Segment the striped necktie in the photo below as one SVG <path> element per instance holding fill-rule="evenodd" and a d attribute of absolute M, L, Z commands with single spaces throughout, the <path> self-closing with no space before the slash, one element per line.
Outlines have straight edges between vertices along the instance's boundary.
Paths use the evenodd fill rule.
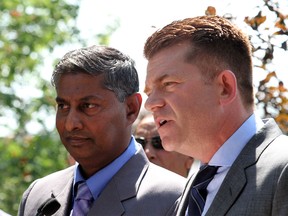
<path fill-rule="evenodd" d="M 204 207 L 207 195 L 207 187 L 210 182 L 214 177 L 219 167 L 220 166 L 213 166 L 205 165 L 200 168 L 200 170 L 197 174 L 192 184 L 189 196 L 188 213 L 189 216 L 199 216 L 202 214 Z"/>
<path fill-rule="evenodd" d="M 77 194 L 74 200 L 73 210 L 72 212 L 72 216 L 85 216 L 87 215 L 92 204 L 94 199 L 88 187 L 85 182 L 81 182 L 78 186 Z"/>

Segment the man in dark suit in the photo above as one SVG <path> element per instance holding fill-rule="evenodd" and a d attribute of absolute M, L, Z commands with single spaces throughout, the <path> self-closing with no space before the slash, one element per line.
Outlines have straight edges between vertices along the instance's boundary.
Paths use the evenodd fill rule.
<path fill-rule="evenodd" d="M 180 195 L 184 187 L 185 179 L 169 171 L 150 163 L 147 158 L 140 144 L 136 142 L 131 133 L 131 127 L 138 115 L 142 100 L 139 90 L 138 76 L 133 60 L 126 55 L 115 49 L 102 46 L 93 46 L 68 52 L 56 66 L 52 78 L 52 83 L 56 89 L 57 95 L 56 100 L 57 104 L 56 125 L 62 142 L 67 150 L 76 161 L 75 165 L 34 181 L 25 192 L 19 208 L 18 216 L 45 215 L 71 215 L 75 216 L 88 215 L 144 215 L 168 215 L 173 210 L 175 202 Z"/>
<path fill-rule="evenodd" d="M 148 61 L 145 91 L 148 97 L 145 104 L 146 108 L 153 113 L 164 148 L 169 151 L 174 151 L 188 155 L 201 161 L 202 166 L 197 174 L 192 176 L 187 185 L 175 211 L 176 215 L 209 215 L 213 216 L 232 215 L 268 215 L 281 216 L 288 215 L 288 139 L 281 131 L 273 119 L 261 120 L 254 112 L 254 98 L 253 91 L 251 45 L 248 37 L 238 28 L 225 18 L 214 16 L 201 16 L 172 22 L 154 33 L 147 39 L 144 49 L 144 54 Z M 210 174 L 208 178 L 204 178 L 203 173 Z"/>

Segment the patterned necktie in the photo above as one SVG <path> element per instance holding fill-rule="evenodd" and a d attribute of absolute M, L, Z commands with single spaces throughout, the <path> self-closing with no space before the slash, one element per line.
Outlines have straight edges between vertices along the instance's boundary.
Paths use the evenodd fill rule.
<path fill-rule="evenodd" d="M 213 178 L 217 171 L 219 167 L 220 166 L 214 166 L 204 165 L 206 166 L 201 167 L 199 172 L 197 174 L 192 184 L 189 197 L 188 211 L 188 215 L 191 216 L 199 216 L 202 214 L 205 203 L 205 202 L 207 195 L 207 189 L 206 189 L 208 185 Z"/>
<path fill-rule="evenodd" d="M 77 194 L 74 200 L 74 202 L 72 216 L 86 216 L 88 213 L 92 203 L 93 203 L 93 197 L 88 187 L 85 182 L 81 182 L 78 186 L 78 189 Z"/>

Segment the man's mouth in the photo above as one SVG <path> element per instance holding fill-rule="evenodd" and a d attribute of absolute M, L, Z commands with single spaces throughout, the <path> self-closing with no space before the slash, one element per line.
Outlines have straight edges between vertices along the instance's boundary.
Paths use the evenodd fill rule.
<path fill-rule="evenodd" d="M 166 122 L 167 124 L 167 120 L 161 120 L 159 123 L 160 127 L 164 125 Z"/>
<path fill-rule="evenodd" d="M 67 139 L 66 140 L 72 144 L 72 143 L 76 144 L 75 143 L 77 144 L 84 143 L 90 140 L 90 139 L 86 137 L 74 136 L 69 136 L 65 138 Z"/>

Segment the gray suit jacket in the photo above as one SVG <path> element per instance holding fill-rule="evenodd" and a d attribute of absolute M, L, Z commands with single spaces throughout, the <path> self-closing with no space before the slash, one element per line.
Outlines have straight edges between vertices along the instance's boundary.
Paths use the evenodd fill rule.
<path fill-rule="evenodd" d="M 237 216 L 288 216 L 288 137 L 283 135 L 279 128 L 273 119 L 269 119 L 268 121 L 264 120 L 265 124 L 261 131 L 254 136 L 247 144 L 244 148 L 231 167 L 212 203 L 205 216 L 222 216 L 226 215 Z M 185 188 L 183 195 L 180 199 L 176 216 L 184 215 L 188 204 L 188 195 L 192 182 L 196 175 L 194 175 L 188 182 Z"/>
<path fill-rule="evenodd" d="M 175 202 L 180 196 L 185 184 L 186 179 L 180 176 L 149 162 L 143 150 L 141 148 L 116 174 L 107 185 L 93 205 L 88 215 L 91 216 L 110 216 L 127 215 L 160 216 L 169 215 L 175 208 Z M 37 210 L 47 203 L 48 198 L 55 197 L 53 204 L 58 203 L 61 205 L 54 215 L 61 216 L 70 214 L 71 192 L 73 181 L 73 176 L 74 166 L 52 174 L 33 182 L 23 195 L 22 201 L 19 208 L 18 216 L 33 216 L 37 214 Z M 47 205 L 50 208 L 51 203 Z"/>

